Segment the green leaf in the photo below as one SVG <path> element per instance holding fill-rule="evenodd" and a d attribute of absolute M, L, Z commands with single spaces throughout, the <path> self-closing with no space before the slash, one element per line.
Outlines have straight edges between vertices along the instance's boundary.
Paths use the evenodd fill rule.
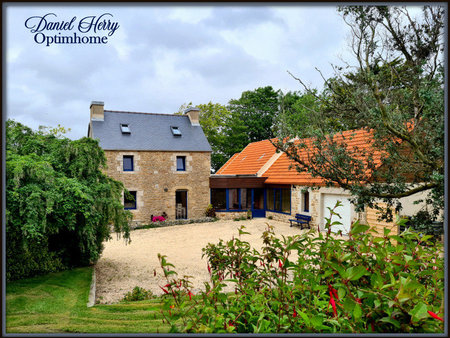
<path fill-rule="evenodd" d="M 306 326 L 310 326 L 310 320 L 306 314 L 302 311 L 301 311 L 297 313 L 299 314 L 298 315 L 302 317 L 303 321 L 304 321 Z"/>
<path fill-rule="evenodd" d="M 346 271 L 347 278 L 352 281 L 357 280 L 367 273 L 367 271 L 365 267 L 361 266 L 357 266 L 355 267 L 351 267 L 348 269 Z"/>
<path fill-rule="evenodd" d="M 346 293 L 344 288 L 338 288 L 338 295 L 339 299 L 343 299 L 345 295 L 345 293 Z"/>
<path fill-rule="evenodd" d="M 355 303 L 355 306 L 353 311 L 353 315 L 355 319 L 355 320 L 359 320 L 361 318 L 362 314 L 362 310 L 359 304 L 357 303 Z"/>
<path fill-rule="evenodd" d="M 353 235 L 366 232 L 370 227 L 369 225 L 359 224 L 361 223 L 356 223 L 352 225 L 352 230 L 351 228 L 350 234 Z"/>
<path fill-rule="evenodd" d="M 379 321 L 389 323 L 393 325 L 397 328 L 400 328 L 400 323 L 396 320 L 392 319 L 389 317 L 384 317 L 379 320 Z"/>
<path fill-rule="evenodd" d="M 348 312 L 352 312 L 354 308 L 356 303 L 349 297 L 347 297 L 344 302 L 343 307 L 344 305 L 344 310 Z"/>
<path fill-rule="evenodd" d="M 426 304 L 425 304 L 422 302 L 419 303 L 408 313 L 414 318 L 412 319 L 417 321 L 424 318 L 428 317 L 427 308 Z"/>

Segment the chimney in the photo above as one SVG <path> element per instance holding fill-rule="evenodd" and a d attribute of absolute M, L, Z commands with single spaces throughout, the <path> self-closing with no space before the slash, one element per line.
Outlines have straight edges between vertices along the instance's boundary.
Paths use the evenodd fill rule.
<path fill-rule="evenodd" d="M 104 119 L 104 102 L 98 101 L 92 101 L 90 107 L 90 119 L 93 120 L 98 120 L 103 121 Z"/>
<path fill-rule="evenodd" d="M 189 107 L 191 108 L 187 108 L 184 112 L 184 114 L 188 116 L 190 120 L 192 126 L 200 126 L 199 120 L 199 116 L 200 110 L 196 107 Z"/>

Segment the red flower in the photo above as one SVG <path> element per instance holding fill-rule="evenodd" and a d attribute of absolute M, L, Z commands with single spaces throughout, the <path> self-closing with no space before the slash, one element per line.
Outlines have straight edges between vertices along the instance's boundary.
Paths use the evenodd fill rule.
<path fill-rule="evenodd" d="M 330 290 L 329 294 L 330 292 L 330 298 L 329 305 L 330 303 L 333 309 L 334 315 L 335 316 L 337 316 L 337 312 L 336 307 L 335 300 L 334 300 L 332 292 Z"/>
<path fill-rule="evenodd" d="M 436 315 L 436 314 L 431 311 L 427 311 L 429 315 L 435 319 L 439 320 L 443 322 L 445 321 L 440 317 Z"/>
<path fill-rule="evenodd" d="M 169 292 L 167 290 L 160 286 L 159 286 L 167 295 Z"/>
<path fill-rule="evenodd" d="M 169 284 L 167 284 L 163 287 L 167 287 L 166 288 L 171 286 L 170 282 Z"/>
<path fill-rule="evenodd" d="M 208 263 L 207 268 L 210 275 L 211 273 L 211 268 Z"/>
<path fill-rule="evenodd" d="M 279 260 L 279 268 L 282 268 L 283 266 L 283 265 L 280 259 Z"/>
<path fill-rule="evenodd" d="M 294 318 L 297 317 L 297 313 L 295 309 L 295 306 L 293 309 L 293 316 Z"/>
<path fill-rule="evenodd" d="M 375 331 L 374 324 L 373 322 L 370 323 L 372 331 L 374 332 Z"/>
<path fill-rule="evenodd" d="M 362 304 L 361 299 L 359 298 L 355 298 L 356 302 L 360 304 Z"/>
<path fill-rule="evenodd" d="M 189 290 L 188 293 L 189 298 L 191 301 L 191 299 L 194 294 Z"/>
<path fill-rule="evenodd" d="M 329 283 L 328 288 L 329 286 L 329 291 L 333 293 L 334 297 L 338 300 L 339 300 L 338 293 L 336 289 L 334 289 Z"/>

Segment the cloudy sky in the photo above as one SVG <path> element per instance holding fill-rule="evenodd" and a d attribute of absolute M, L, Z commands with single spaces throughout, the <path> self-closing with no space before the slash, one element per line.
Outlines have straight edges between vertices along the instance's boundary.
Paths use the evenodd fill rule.
<path fill-rule="evenodd" d="M 67 136 L 76 139 L 86 135 L 91 101 L 104 101 L 105 109 L 141 112 L 175 113 L 183 103 L 201 104 L 211 101 L 225 104 L 231 99 L 238 99 L 243 91 L 269 85 L 284 92 L 302 89 L 300 85 L 286 72 L 289 71 L 314 87 L 321 88 L 322 80 L 315 67 L 321 70 L 326 77 L 332 74 L 331 64 L 342 64 L 341 59 L 349 60 L 348 43 L 349 30 L 333 6 L 306 6 L 300 5 L 278 6 L 158 6 L 154 5 L 124 6 L 23 6 L 12 4 L 6 7 L 6 84 L 7 116 L 34 128 L 40 125 L 55 126 L 59 124 L 72 130 Z M 78 25 L 85 17 L 97 19 L 104 13 L 111 13 L 101 18 L 120 25 L 110 37 L 105 29 L 83 33 L 78 30 Z M 58 34 L 62 36 L 107 36 L 107 44 L 50 44 L 42 43 Z M 26 28 L 27 18 L 44 16 L 49 13 L 56 14 L 46 16 L 47 22 L 69 22 L 75 17 L 72 29 L 31 31 L 38 28 L 38 18 L 30 19 Z"/>

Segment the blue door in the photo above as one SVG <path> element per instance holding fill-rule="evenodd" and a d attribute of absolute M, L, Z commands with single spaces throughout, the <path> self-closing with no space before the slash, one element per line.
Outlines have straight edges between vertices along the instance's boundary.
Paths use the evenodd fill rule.
<path fill-rule="evenodd" d="M 262 188 L 255 188 L 257 189 L 252 189 L 252 205 L 251 203 L 252 209 L 251 207 L 252 213 L 252 217 L 254 218 L 258 218 L 265 217 L 265 198 L 264 189 Z"/>

